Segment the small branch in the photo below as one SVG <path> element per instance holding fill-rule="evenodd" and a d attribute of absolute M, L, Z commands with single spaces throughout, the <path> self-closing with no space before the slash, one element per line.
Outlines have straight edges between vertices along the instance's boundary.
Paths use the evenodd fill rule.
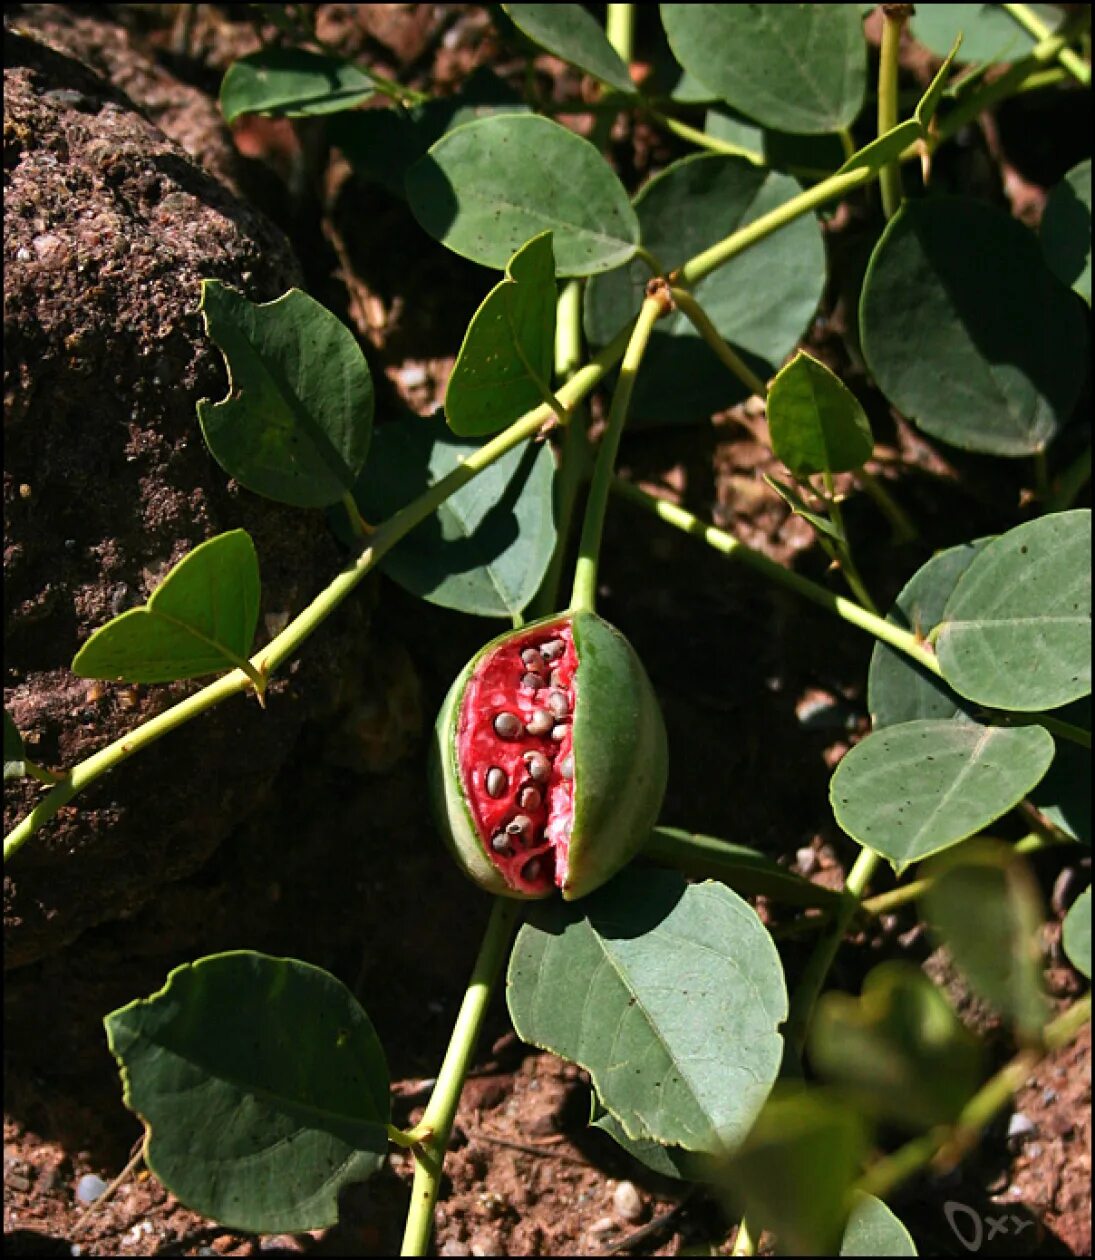
<path fill-rule="evenodd" d="M 1038 41 L 1044 40 L 1052 34 L 1029 6 L 1021 3 L 1004 3 L 1003 7 L 1011 17 Z M 1071 49 L 1066 48 L 1061 50 L 1057 58 L 1060 63 L 1077 82 L 1086 87 L 1090 87 L 1091 73 L 1090 66 Z"/>
<path fill-rule="evenodd" d="M 880 137 L 898 125 L 898 80 L 899 54 L 902 32 L 912 6 L 901 4 L 881 4 L 882 26 L 877 94 L 877 132 Z M 883 210 L 887 221 L 895 215 L 903 202 L 903 194 L 899 160 L 887 163 L 878 174 Z"/>
<path fill-rule="evenodd" d="M 670 294 L 676 306 L 694 326 L 721 362 L 754 394 L 762 398 L 767 396 L 767 385 L 754 373 L 737 353 L 722 337 L 702 307 L 688 290 L 671 286 Z"/>

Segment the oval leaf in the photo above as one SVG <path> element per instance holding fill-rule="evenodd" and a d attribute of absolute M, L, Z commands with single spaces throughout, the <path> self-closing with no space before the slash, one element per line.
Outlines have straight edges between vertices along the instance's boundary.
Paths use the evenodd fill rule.
<path fill-rule="evenodd" d="M 730 261 L 695 286 L 694 295 L 717 329 L 762 379 L 767 379 L 795 345 L 815 313 L 825 285 L 825 253 L 820 228 L 815 216 L 806 214 Z M 801 186 L 789 176 L 766 172 L 743 159 L 718 155 L 695 155 L 678 161 L 646 183 L 634 202 L 644 245 L 668 271 L 799 194 Z M 685 315 L 676 311 L 656 324 L 631 400 L 630 418 L 653 423 L 693 423 L 744 398 L 750 391 L 719 362 Z M 650 276 L 649 268 L 638 260 L 612 274 L 595 278 L 586 288 L 584 315 L 587 337 L 597 345 L 605 345 L 639 311 Z"/>
<path fill-rule="evenodd" d="M 459 125 L 498 113 L 529 112 L 529 108 L 506 83 L 485 66 L 480 66 L 464 81 L 458 93 L 429 100 L 411 108 L 374 108 L 341 114 L 327 122 L 327 134 L 331 143 L 341 150 L 355 173 L 363 179 L 378 183 L 400 198 L 405 197 L 405 172 L 441 136 Z"/>
<path fill-rule="evenodd" d="M 254 492 L 299 507 L 324 507 L 338 501 L 349 491 L 364 464 L 371 436 L 374 404 L 373 386 L 367 363 L 351 332 L 327 309 L 296 288 L 267 304 L 254 304 L 219 281 L 202 281 L 201 309 L 208 333 L 224 355 L 229 375 L 229 394 L 217 404 L 203 398 L 197 407 L 203 435 L 213 455 L 229 475 Z"/>
<path fill-rule="evenodd" d="M 472 318 L 450 377 L 445 398 L 445 410 L 449 425 L 456 433 L 466 436 L 482 436 L 499 431 L 549 397 L 556 324 L 556 283 L 551 231 L 534 238 L 515 253 L 507 267 L 506 278 L 493 288 Z"/>
<path fill-rule="evenodd" d="M 628 69 L 593 16 L 579 4 L 556 3 L 542 4 L 516 3 L 501 6 L 518 28 L 532 41 L 556 56 L 622 93 L 633 94 L 635 90 Z"/>
<path fill-rule="evenodd" d="M 966 1029 L 936 985 L 913 964 L 897 961 L 876 966 L 867 976 L 859 999 L 833 990 L 821 995 L 810 1030 L 810 1062 L 819 1075 L 868 1114 L 918 1132 L 955 1121 L 983 1078 L 983 1056 L 980 1041 Z"/>
<path fill-rule="evenodd" d="M 918 1254 L 910 1233 L 893 1212 L 877 1197 L 861 1192 L 854 1192 L 853 1206 L 846 1225 L 839 1252 L 840 1257 L 910 1257 Z"/>
<path fill-rule="evenodd" d="M 777 375 L 768 390 L 767 413 L 772 451 L 796 476 L 807 477 L 816 473 L 852 471 L 861 467 L 870 456 L 874 443 L 869 421 L 858 400 L 832 371 L 801 350 Z"/>
<path fill-rule="evenodd" d="M 242 58 L 230 64 L 221 85 L 220 106 L 226 121 L 231 123 L 244 114 L 261 113 L 281 117 L 301 117 L 328 114 L 351 109 L 365 102 L 374 94 L 374 82 L 368 74 L 345 60 L 299 49 L 270 47 Z"/>
<path fill-rule="evenodd" d="M 672 50 L 683 67 L 716 92 L 721 99 L 763 125 L 782 131 L 814 134 L 838 131 L 854 122 L 863 104 L 867 67 L 866 45 L 858 6 L 849 4 L 747 5 L 709 4 L 660 4 L 661 18 Z"/>
<path fill-rule="evenodd" d="M 252 647 L 259 612 L 260 586 L 258 563 L 252 540 L 244 530 L 234 530 L 205 541 L 183 558 L 167 575 L 143 607 L 128 610 L 93 633 L 77 653 L 70 667 L 77 676 L 140 683 L 176 681 L 245 666 Z"/>
<path fill-rule="evenodd" d="M 1037 40 L 1007 14 L 1003 6 L 995 4 L 948 3 L 923 5 L 916 9 L 911 19 L 910 29 L 915 38 L 938 56 L 945 56 L 953 46 L 957 35 L 962 34 L 962 43 L 956 60 L 960 63 L 976 62 L 1015 61 L 1029 53 Z M 1034 10 L 1051 31 L 1060 23 L 1063 14 L 1056 5 L 1033 5 Z"/>
<path fill-rule="evenodd" d="M 14 720 L 5 708 L 4 713 L 4 780 L 23 777 L 27 773 L 24 742 Z"/>
<path fill-rule="evenodd" d="M 1092 183 L 1091 162 L 1089 158 L 1072 168 L 1049 194 L 1041 220 L 1040 237 L 1044 257 L 1051 271 L 1091 305 L 1091 252 L 1092 232 L 1091 215 Z"/>
<path fill-rule="evenodd" d="M 617 267 L 631 259 L 639 237 L 638 223 L 622 184 L 592 144 L 542 116 L 511 114 L 490 117 L 460 126 L 446 134 L 407 172 L 405 186 L 412 212 L 426 231 L 454 252 L 501 271 L 513 253 L 533 236 L 552 230 L 558 276 L 585 276 Z"/>
<path fill-rule="evenodd" d="M 719 883 L 688 884 L 670 872 L 631 869 L 577 904 L 555 901 L 536 904 L 520 932 L 510 962 L 506 992 L 513 1024 L 521 1038 L 582 1065 L 589 1071 L 600 1099 L 632 1138 L 649 1138 L 712 1154 L 734 1146 L 746 1135 L 777 1076 L 783 1048 L 777 1028 L 788 1012 L 781 962 L 770 937 L 749 905 Z"/>
<path fill-rule="evenodd" d="M 943 943 L 975 992 L 1013 1021 L 1021 1038 L 1037 1038 L 1045 1024 L 1051 1009 L 1044 990 L 1041 939 L 1043 916 L 1038 885 L 1023 860 L 1008 846 L 990 841 L 976 841 L 933 863 L 929 871 L 930 882 L 922 900 L 923 913 L 937 940 Z"/>
<path fill-rule="evenodd" d="M 1063 738 L 1057 743 L 1057 751 L 1050 769 L 1031 794 L 1031 801 L 1052 823 L 1074 838 L 1086 844 L 1092 842 L 1092 762 L 1090 749 Z M 1092 726 L 1090 696 L 1056 711 L 1054 717 L 1072 724 L 1090 733 Z"/>
<path fill-rule="evenodd" d="M 1015 806 L 1044 775 L 1054 755 L 1053 737 L 1041 726 L 1010 728 L 937 720 L 919 720 L 888 727 L 867 736 L 842 759 L 830 781 L 830 799 L 837 822 L 850 836 L 887 859 L 898 869 L 969 837 Z"/>
<path fill-rule="evenodd" d="M 1091 976 L 1091 890 L 1089 886 L 1077 899 L 1069 910 L 1064 920 L 1062 930 L 1062 945 L 1067 956 L 1077 970 L 1090 980 Z"/>
<path fill-rule="evenodd" d="M 591 1126 L 599 1129 L 607 1134 L 630 1155 L 645 1167 L 663 1176 L 690 1181 L 710 1180 L 712 1158 L 696 1152 L 687 1151 L 678 1146 L 669 1146 L 650 1139 L 631 1139 L 618 1121 L 611 1113 L 601 1109 L 600 1114 L 590 1121 Z"/>
<path fill-rule="evenodd" d="M 904 654 L 880 642 L 873 648 L 868 679 L 868 708 L 874 729 L 918 719 L 971 719 L 974 707 L 964 700 L 940 678 Z M 924 637 L 942 618 L 945 606 L 959 579 L 990 539 L 982 539 L 950 548 L 935 555 L 917 571 L 901 591 L 886 620 Z"/>
<path fill-rule="evenodd" d="M 212 956 L 172 970 L 162 991 L 108 1014 L 104 1021 L 111 1050 L 121 1066 L 126 1105 L 138 1113 L 146 1127 L 145 1159 L 152 1172 L 189 1208 L 229 1228 L 254 1232 L 298 1232 L 330 1226 L 338 1220 L 338 1191 L 373 1174 L 386 1155 L 390 1081 L 384 1055 L 369 1018 L 348 989 L 338 979 L 307 963 L 241 951 Z"/>
<path fill-rule="evenodd" d="M 871 257 L 860 302 L 861 340 L 868 366 L 888 399 L 923 430 L 955 446 L 1007 457 L 1041 452 L 1070 417 L 1086 374 L 1087 350 L 1083 311 L 1045 265 L 1034 234 L 1006 214 L 978 200 L 944 196 L 906 203 L 888 224 Z"/>
<path fill-rule="evenodd" d="M 529 443 L 511 450 L 442 503 L 438 510 L 399 542 L 380 563 L 386 573 L 407 590 L 429 602 L 479 616 L 510 617 L 524 609 L 539 588 L 553 552 L 557 536 L 553 507 L 554 460 L 548 445 Z M 354 496 L 365 520 L 385 520 L 458 465 L 482 443 L 455 437 L 438 420 L 410 417 L 379 429 L 371 458 Z"/>
<path fill-rule="evenodd" d="M 749 1220 L 762 1221 L 778 1237 L 780 1254 L 796 1256 L 834 1256 L 853 1203 L 852 1188 L 867 1154 L 868 1138 L 864 1119 L 823 1089 L 784 1088 L 767 1103 L 747 1141 L 730 1162 L 726 1186 Z"/>
<path fill-rule="evenodd" d="M 963 574 L 947 602 L 935 649 L 946 680 L 958 693 L 982 705 L 1027 712 L 1054 708 L 1091 692 L 1091 512 L 1085 509 L 1047 515 L 1014 528 L 986 545 Z"/>

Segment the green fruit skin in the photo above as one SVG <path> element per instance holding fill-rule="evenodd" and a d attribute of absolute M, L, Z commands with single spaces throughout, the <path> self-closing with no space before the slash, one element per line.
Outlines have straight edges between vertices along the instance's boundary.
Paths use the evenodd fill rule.
<path fill-rule="evenodd" d="M 587 896 L 626 865 L 644 845 L 660 811 L 666 789 L 668 756 L 666 734 L 660 707 L 644 667 L 625 636 L 593 612 L 582 611 L 556 614 L 500 636 L 483 646 L 454 681 L 436 721 L 430 761 L 430 797 L 444 837 L 462 869 L 477 885 L 494 894 L 525 900 L 537 898 L 509 887 L 487 854 L 463 792 L 457 759 L 457 720 L 465 687 L 482 658 L 507 639 L 520 638 L 570 622 L 578 664 L 574 716 L 575 791 L 568 869 L 561 891 L 565 901 Z"/>

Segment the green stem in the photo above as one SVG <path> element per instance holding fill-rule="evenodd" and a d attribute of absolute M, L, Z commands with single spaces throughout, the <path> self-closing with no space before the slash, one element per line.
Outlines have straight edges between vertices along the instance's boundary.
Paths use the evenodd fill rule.
<path fill-rule="evenodd" d="M 1065 739 L 1089 750 L 1092 746 L 1092 737 L 1090 731 L 1045 712 L 1034 712 L 1030 713 L 1002 713 L 994 715 L 1000 725 L 1041 725 L 1052 734 Z"/>
<path fill-rule="evenodd" d="M 1044 505 L 1047 513 L 1066 510 L 1073 502 L 1091 476 L 1092 456 L 1091 446 L 1087 445 L 1071 464 L 1054 480 L 1052 489 Z"/>
<path fill-rule="evenodd" d="M 844 902 L 841 894 L 785 872 L 774 872 L 763 862 L 753 862 L 717 838 L 654 827 L 641 851 L 643 858 L 679 870 L 692 877 L 717 879 L 740 891 L 763 896 L 785 905 L 831 908 Z"/>
<path fill-rule="evenodd" d="M 784 1026 L 784 1033 L 788 1049 L 797 1064 L 801 1062 L 813 1012 L 834 958 L 847 930 L 859 907 L 866 887 L 881 859 L 871 850 L 862 848 L 845 881 L 844 905 L 835 917 L 828 931 L 818 942 L 799 979 L 790 1002 L 789 1016 Z"/>
<path fill-rule="evenodd" d="M 554 490 L 557 537 L 551 560 L 541 586 L 525 612 L 529 621 L 546 616 L 556 609 L 571 528 L 579 487 L 588 475 L 591 462 L 585 407 L 579 403 L 571 410 L 569 422 L 565 428 Z M 557 305 L 555 368 L 557 378 L 569 379 L 580 366 L 582 357 L 581 282 L 573 279 L 563 289 Z"/>
<path fill-rule="evenodd" d="M 341 603 L 376 564 L 402 538 L 473 477 L 518 444 L 535 435 L 554 413 L 542 403 L 473 453 L 464 462 L 372 532 L 369 544 L 293 621 L 249 662 L 250 676 L 241 669 L 233 670 L 110 744 L 72 768 L 66 780 L 50 791 L 4 839 L 5 862 L 47 821 L 89 784 L 128 758 L 211 707 L 253 685 L 255 674 L 267 683 L 274 672 Z M 619 360 L 631 331 L 629 326 L 557 391 L 561 401 L 568 407 L 585 397 Z"/>
<path fill-rule="evenodd" d="M 873 1165 L 859 1181 L 858 1189 L 885 1199 L 903 1181 L 931 1164 L 936 1164 L 940 1169 L 952 1167 L 976 1144 L 983 1129 L 1026 1082 L 1039 1061 L 1042 1052 L 1028 1049 L 1020 1053 L 984 1085 L 967 1103 L 953 1127 L 942 1126 L 912 1141 Z M 1092 996 L 1088 993 L 1048 1025 L 1043 1034 L 1044 1050 L 1048 1053 L 1067 1045 L 1090 1019 Z"/>
<path fill-rule="evenodd" d="M 341 502 L 349 520 L 354 535 L 359 539 L 365 539 L 370 532 L 370 528 L 364 520 L 353 496 L 349 490 L 342 495 Z"/>
<path fill-rule="evenodd" d="M 608 41 L 626 66 L 633 60 L 634 21 L 634 5 L 630 3 L 609 3 L 606 7 L 606 20 L 605 31 Z"/>
<path fill-rule="evenodd" d="M 1043 40 L 1050 36 L 1051 32 L 1028 6 L 1021 3 L 1004 3 L 1003 7 L 1013 19 L 1037 40 Z M 1065 48 L 1058 55 L 1059 62 L 1077 81 L 1086 87 L 1090 86 L 1090 66 L 1085 62 L 1072 50 Z"/>
<path fill-rule="evenodd" d="M 644 299 L 622 361 L 605 431 L 601 439 L 590 487 L 581 537 L 570 606 L 572 610 L 595 610 L 597 565 L 609 492 L 620 439 L 636 377 L 655 324 L 669 308 L 661 295 Z"/>
<path fill-rule="evenodd" d="M 877 129 L 879 137 L 895 128 L 898 122 L 898 75 L 900 42 L 907 15 L 904 5 L 881 5 L 882 26 L 877 94 Z M 894 216 L 902 204 L 903 194 L 899 161 L 885 163 L 878 175 L 883 209 L 887 221 Z"/>
<path fill-rule="evenodd" d="M 832 523 L 836 529 L 839 541 L 836 545 L 835 559 L 849 587 L 864 607 L 877 615 L 877 608 L 866 587 L 855 563 L 844 525 L 842 513 L 835 491 L 832 474 L 826 470 L 822 475 L 826 493 L 825 502 Z M 824 544 L 826 540 L 820 535 L 819 538 Z"/>
<path fill-rule="evenodd" d="M 680 138 L 713 152 L 742 158 L 759 167 L 767 166 L 763 155 L 739 145 L 718 138 L 658 110 L 647 107 L 645 112 L 655 121 Z"/>
<path fill-rule="evenodd" d="M 914 541 L 919 535 L 917 528 L 911 519 L 889 493 L 884 484 L 865 468 L 859 468 L 853 473 L 860 485 L 890 522 L 893 530 L 893 543 L 898 544 Z"/>
<path fill-rule="evenodd" d="M 444 1158 L 460 1096 L 487 1008 L 507 953 L 523 905 L 519 901 L 498 897 L 494 901 L 486 930 L 437 1080 L 421 1121 L 405 1137 L 414 1141 L 415 1170 L 401 1253 L 405 1256 L 423 1256 L 427 1254 L 433 1223 L 433 1213 L 439 1189 Z"/>
<path fill-rule="evenodd" d="M 620 478 L 614 478 L 612 490 L 674 526 L 701 539 L 728 557 L 740 560 L 768 578 L 786 587 L 913 659 L 935 675 L 942 676 L 938 661 L 914 634 L 901 628 L 845 597 L 838 595 L 786 568 L 762 553 L 752 549 L 718 528 L 704 523 L 684 509 L 648 494 Z"/>
<path fill-rule="evenodd" d="M 767 386 L 722 337 L 702 307 L 688 291 L 678 287 L 671 287 L 670 293 L 676 306 L 690 321 L 719 359 L 752 393 L 762 398 L 767 397 Z"/>
<path fill-rule="evenodd" d="M 1034 494 L 1038 500 L 1044 502 L 1048 494 L 1048 469 L 1046 455 L 1044 449 L 1035 452 L 1032 458 L 1034 483 L 1035 481 Z"/>
<path fill-rule="evenodd" d="M 644 262 L 651 272 L 652 276 L 663 276 L 667 270 L 654 253 L 641 245 L 635 246 L 635 257 Z"/>

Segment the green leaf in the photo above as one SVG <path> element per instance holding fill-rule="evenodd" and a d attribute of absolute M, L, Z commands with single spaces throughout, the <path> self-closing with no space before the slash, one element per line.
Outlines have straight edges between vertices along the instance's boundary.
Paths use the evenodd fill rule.
<path fill-rule="evenodd" d="M 368 1016 L 342 982 L 318 968 L 294 959 L 278 959 L 247 950 L 207 957 L 172 970 L 162 990 L 110 1013 L 104 1020 L 110 1049 L 121 1068 L 126 1106 L 138 1113 L 146 1128 L 145 1157 L 150 1170 L 184 1205 L 228 1228 L 257 1233 L 296 1232 L 327 1227 L 338 1221 L 338 1192 L 374 1173 L 385 1157 L 390 1113 L 388 1072 L 384 1054 Z"/>
<path fill-rule="evenodd" d="M 596 19 L 579 4 L 538 4 L 518 3 L 501 6 L 518 28 L 535 43 L 566 62 L 591 75 L 619 92 L 631 95 L 636 91 L 627 67 L 610 43 Z"/>
<path fill-rule="evenodd" d="M 1092 764 L 1090 750 L 1062 737 L 1057 743 L 1057 752 L 1048 772 L 1031 794 L 1031 801 L 1052 823 L 1080 842 L 1090 845 L 1092 840 Z M 1053 716 L 1089 732 L 1092 728 L 1090 696 L 1054 712 Z"/>
<path fill-rule="evenodd" d="M 1062 929 L 1062 945 L 1067 956 L 1077 970 L 1087 978 L 1091 980 L 1091 890 L 1088 886 L 1072 905 L 1065 917 Z"/>
<path fill-rule="evenodd" d="M 405 589 L 430 602 L 474 615 L 507 618 L 523 610 L 537 591 L 550 561 L 557 537 L 553 508 L 554 459 L 547 444 L 526 444 L 507 453 L 442 503 L 436 512 L 410 532 L 381 560 L 381 568 Z M 409 417 L 378 429 L 371 458 L 353 495 L 365 520 L 386 520 L 459 464 L 482 443 L 453 436 L 437 418 Z"/>
<path fill-rule="evenodd" d="M 642 851 L 643 856 L 651 861 L 672 867 L 691 877 L 716 879 L 726 883 L 739 893 L 767 896 L 786 905 L 835 906 L 841 902 L 843 895 L 813 883 L 755 849 L 718 838 L 689 832 L 678 828 L 659 826 L 654 828 Z"/>
<path fill-rule="evenodd" d="M 173 567 L 143 607 L 130 609 L 95 631 L 78 651 L 70 667 L 77 676 L 141 683 L 154 683 L 193 678 L 247 665 L 259 614 L 260 586 L 258 563 L 252 540 L 244 530 L 234 530 L 214 537 L 199 545 Z"/>
<path fill-rule="evenodd" d="M 4 713 L 4 780 L 23 777 L 27 772 L 24 742 L 14 720 L 5 708 Z"/>
<path fill-rule="evenodd" d="M 1091 305 L 1091 240 L 1092 236 L 1091 213 L 1092 187 L 1091 160 L 1087 159 L 1073 167 L 1049 193 L 1041 221 L 1040 237 L 1043 254 L 1047 264 L 1054 275 Z"/>
<path fill-rule="evenodd" d="M 918 1254 L 909 1232 L 893 1212 L 880 1199 L 857 1190 L 853 1196 L 853 1206 L 846 1225 L 839 1252 L 840 1257 L 865 1257 L 914 1256 Z"/>
<path fill-rule="evenodd" d="M 989 841 L 975 841 L 933 863 L 927 874 L 931 882 L 922 899 L 923 913 L 936 938 L 946 946 L 973 990 L 1013 1022 L 1021 1039 L 1037 1038 L 1051 1013 L 1044 989 L 1041 938 L 1043 915 L 1037 884 L 1025 863 L 1008 845 Z"/>
<path fill-rule="evenodd" d="M 618 1120 L 610 1113 L 601 1108 L 598 1115 L 590 1122 L 592 1126 L 606 1133 L 629 1154 L 645 1167 L 658 1174 L 680 1180 L 699 1181 L 707 1179 L 710 1175 L 712 1167 L 711 1157 L 695 1152 L 686 1151 L 682 1147 L 666 1145 L 650 1139 L 634 1139 L 629 1137 Z"/>
<path fill-rule="evenodd" d="M 512 114 L 491 116 L 453 129 L 438 141 L 407 171 L 405 186 L 412 212 L 426 231 L 454 252 L 487 266 L 503 270 L 511 255 L 532 237 L 551 229 L 558 276 L 582 276 L 612 269 L 630 260 L 638 240 L 638 223 L 620 181 L 592 144 L 543 116 Z"/>
<path fill-rule="evenodd" d="M 1091 692 L 1091 513 L 1089 508 L 1047 515 L 1015 527 L 983 548 L 960 579 L 946 605 L 935 649 L 946 680 L 957 692 L 981 705 L 1027 712 L 1054 708 Z"/>
<path fill-rule="evenodd" d="M 821 995 L 810 1030 L 810 1062 L 819 1075 L 868 1114 L 918 1132 L 955 1121 L 983 1079 L 983 1055 L 979 1040 L 966 1029 L 934 983 L 913 964 L 897 961 L 880 964 L 867 975 L 860 998 L 834 991 Z"/>
<path fill-rule="evenodd" d="M 920 124 L 926 134 L 929 126 L 945 93 L 947 77 L 963 42 L 963 37 L 960 32 L 955 37 L 950 50 L 914 110 L 914 117 Z"/>
<path fill-rule="evenodd" d="M 779 1254 L 834 1256 L 853 1203 L 853 1186 L 867 1154 L 868 1135 L 863 1120 L 838 1100 L 822 1090 L 785 1086 L 767 1102 L 746 1142 L 731 1160 L 725 1186 L 748 1219 L 760 1222 L 777 1236 Z"/>
<path fill-rule="evenodd" d="M 262 113 L 280 117 L 303 117 L 328 114 L 351 109 L 368 100 L 374 94 L 375 84 L 368 74 L 347 61 L 301 49 L 270 47 L 237 60 L 229 66 L 221 85 L 220 107 L 228 124 L 247 113 Z"/>
<path fill-rule="evenodd" d="M 887 398 L 923 430 L 957 447 L 1006 456 L 1028 455 L 1043 450 L 1070 417 L 1086 375 L 1087 350 L 1083 311 L 1045 265 L 1034 234 L 1000 210 L 973 199 L 944 196 L 906 203 L 885 228 L 869 262 L 860 303 L 861 341 L 869 368 Z"/>
<path fill-rule="evenodd" d="M 682 66 L 715 91 L 721 99 L 763 125 L 780 131 L 813 134 L 837 131 L 852 124 L 862 107 L 866 83 L 867 59 L 861 19 L 855 4 L 818 4 L 794 5 L 660 4 L 660 10 L 668 41 Z"/>
<path fill-rule="evenodd" d="M 879 642 L 872 653 L 868 679 L 868 707 L 874 729 L 918 719 L 951 719 L 968 720 L 974 717 L 975 706 L 964 700 L 936 675 L 904 654 Z M 984 538 L 939 552 L 918 570 L 902 589 L 886 620 L 923 637 L 942 619 L 945 606 L 958 580 L 991 539 Z"/>
<path fill-rule="evenodd" d="M 1007 61 L 1014 62 L 1027 54 L 1034 47 L 1035 39 L 997 4 L 948 4 L 924 4 L 916 9 L 910 24 L 911 33 L 923 45 L 940 56 L 945 56 L 959 33 L 963 39 L 958 59 L 959 63 Z M 1059 8 L 1050 5 L 1033 5 L 1033 9 L 1050 30 L 1056 29 L 1063 16 Z"/>
<path fill-rule="evenodd" d="M 556 283 L 551 231 L 532 239 L 514 254 L 507 267 L 506 276 L 486 297 L 470 323 L 450 377 L 445 400 L 445 411 L 451 429 L 464 436 L 481 436 L 497 432 L 546 399 L 550 391 L 556 320 Z"/>
<path fill-rule="evenodd" d="M 539 902 L 531 909 L 511 955 L 507 986 L 509 1010 L 519 1037 L 586 1067 L 603 1104 L 617 1117 L 629 1137 L 675 1144 L 696 1151 L 717 1152 L 734 1146 L 748 1131 L 778 1074 L 783 1042 L 776 1028 L 788 1011 L 781 963 L 772 940 L 752 909 L 726 887 L 711 882 L 691 886 L 671 872 L 631 868 L 579 903 Z"/>
<path fill-rule="evenodd" d="M 825 253 L 820 228 L 815 217 L 807 214 L 730 261 L 694 286 L 694 295 L 721 335 L 764 380 L 793 348 L 815 313 L 825 285 Z M 668 271 L 799 194 L 801 185 L 788 176 L 763 171 L 744 159 L 715 155 L 692 155 L 673 164 L 646 183 L 634 201 L 643 244 Z M 706 420 L 712 412 L 734 404 L 751 392 L 719 362 L 688 319 L 678 311 L 656 324 L 632 397 L 629 420 L 674 424 Z M 596 345 L 605 345 L 639 310 L 651 271 L 637 259 L 627 267 L 594 279 L 585 290 L 584 319 L 587 336 Z"/>
<path fill-rule="evenodd" d="M 201 309 L 208 334 L 226 358 L 230 391 L 220 403 L 202 399 L 197 407 L 203 435 L 216 461 L 242 485 L 263 496 L 299 507 L 323 507 L 338 501 L 351 488 L 367 457 L 372 428 L 374 397 L 369 368 L 352 334 L 331 312 L 296 288 L 270 303 L 256 305 L 218 281 L 202 281 Z"/>
<path fill-rule="evenodd" d="M 798 477 L 807 477 L 816 473 L 852 471 L 861 467 L 870 456 L 874 443 L 869 421 L 858 399 L 833 372 L 802 350 L 776 376 L 769 388 L 767 410 L 772 451 Z"/>
<path fill-rule="evenodd" d="M 832 135 L 805 135 L 762 128 L 728 106 L 722 105 L 706 110 L 704 126 L 705 133 L 715 139 L 736 145 L 743 150 L 742 155 L 757 165 L 790 172 L 801 177 L 804 173 L 821 178 L 836 171 L 844 161 L 844 151 L 839 137 Z"/>
<path fill-rule="evenodd" d="M 916 720 L 884 728 L 867 736 L 842 759 L 830 781 L 830 799 L 837 822 L 853 838 L 890 861 L 897 870 L 971 836 L 1015 806 L 1044 775 L 1054 755 L 1053 737 L 1041 726 L 1006 728 L 943 720 Z"/>
<path fill-rule="evenodd" d="M 859 150 L 840 167 L 838 173 L 843 173 L 860 168 L 866 168 L 876 172 L 888 164 L 897 161 L 901 153 L 924 135 L 924 130 L 916 119 L 907 119 L 867 144 Z"/>
<path fill-rule="evenodd" d="M 788 505 L 794 514 L 800 516 L 807 521 L 818 531 L 840 542 L 844 541 L 843 533 L 829 518 L 809 508 L 795 487 L 768 474 L 763 474 L 763 479 Z"/>
<path fill-rule="evenodd" d="M 442 135 L 461 124 L 500 113 L 529 112 L 529 108 L 507 83 L 482 65 L 474 71 L 455 94 L 430 100 L 409 109 L 380 108 L 343 113 L 331 119 L 327 125 L 328 138 L 333 145 L 340 149 L 358 176 L 381 185 L 400 198 L 405 198 L 405 172 Z"/>

